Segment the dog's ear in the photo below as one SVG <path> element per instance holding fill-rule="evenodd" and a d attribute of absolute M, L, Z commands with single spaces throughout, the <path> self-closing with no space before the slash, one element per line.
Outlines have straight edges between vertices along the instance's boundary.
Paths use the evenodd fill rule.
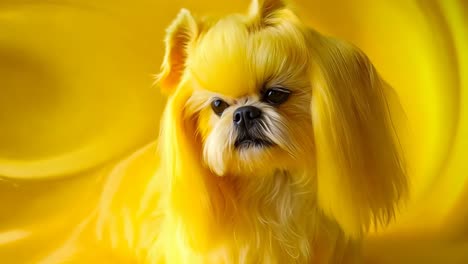
<path fill-rule="evenodd" d="M 249 14 L 254 17 L 258 18 L 259 20 L 263 20 L 267 18 L 273 13 L 278 10 L 283 9 L 287 6 L 283 0 L 252 0 L 250 4 L 249 10 Z"/>
<path fill-rule="evenodd" d="M 337 221 L 350 237 L 360 237 L 372 226 L 384 225 L 393 218 L 397 202 L 406 194 L 407 189 L 406 172 L 402 156 L 401 147 L 392 122 L 386 89 L 391 89 L 381 78 L 365 54 L 351 44 L 314 33 L 313 42 L 311 47 L 314 64 L 311 69 L 312 87 L 312 97 L 311 109 L 315 138 L 317 166 L 318 201 L 325 214 Z"/>
<path fill-rule="evenodd" d="M 161 66 L 161 72 L 156 77 L 156 83 L 158 83 L 163 93 L 171 93 L 180 81 L 184 71 L 187 58 L 188 50 L 198 34 L 198 26 L 196 20 L 187 9 L 182 9 L 166 31 L 165 44 L 165 53 L 162 65 Z"/>

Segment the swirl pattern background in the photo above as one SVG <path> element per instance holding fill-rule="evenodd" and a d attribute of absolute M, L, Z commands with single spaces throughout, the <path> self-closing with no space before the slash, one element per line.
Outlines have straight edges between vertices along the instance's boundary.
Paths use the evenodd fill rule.
<path fill-rule="evenodd" d="M 133 151 L 155 140 L 164 99 L 152 84 L 162 58 L 164 29 L 182 6 L 198 14 L 222 14 L 246 9 L 249 1 L 176 0 L 170 1 L 148 0 L 123 1 L 63 0 L 1 0 L 0 5 L 0 255 L 3 260 L 27 258 L 15 252 L 26 250 L 34 253 L 36 242 L 48 238 L 51 248 L 63 239 L 58 233 L 69 230 L 79 216 L 84 215 L 99 195 L 99 181 L 109 172 L 108 168 Z M 382 232 L 371 235 L 365 248 L 369 259 L 379 263 L 468 263 L 468 167 L 468 2 L 461 0 L 395 1 L 295 0 L 294 9 L 311 26 L 324 33 L 348 40 L 360 47 L 372 60 L 382 75 L 397 91 L 407 114 L 410 132 L 405 141 L 411 178 L 411 198 L 394 223 Z"/>

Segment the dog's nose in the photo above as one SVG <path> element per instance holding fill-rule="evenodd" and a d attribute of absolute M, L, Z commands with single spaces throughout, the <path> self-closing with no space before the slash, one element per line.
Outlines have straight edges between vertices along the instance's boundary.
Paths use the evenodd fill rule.
<path fill-rule="evenodd" d="M 251 121 L 260 117 L 262 112 L 259 108 L 252 106 L 243 106 L 236 109 L 236 110 L 233 115 L 233 120 L 236 125 L 244 125 L 246 129 L 247 128 L 251 126 L 250 125 Z"/>

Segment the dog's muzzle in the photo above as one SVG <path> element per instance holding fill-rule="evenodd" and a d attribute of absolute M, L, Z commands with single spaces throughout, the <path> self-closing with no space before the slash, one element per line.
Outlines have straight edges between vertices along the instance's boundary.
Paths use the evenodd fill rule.
<path fill-rule="evenodd" d="M 262 112 L 259 108 L 252 106 L 242 106 L 235 111 L 233 115 L 233 121 L 237 129 L 238 133 L 235 143 L 236 148 L 263 147 L 271 146 L 274 144 L 265 137 L 262 131 L 261 119 L 262 117 Z"/>

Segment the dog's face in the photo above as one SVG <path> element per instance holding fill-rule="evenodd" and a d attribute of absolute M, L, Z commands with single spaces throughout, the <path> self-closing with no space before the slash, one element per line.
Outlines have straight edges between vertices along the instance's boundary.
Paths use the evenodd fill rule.
<path fill-rule="evenodd" d="M 302 157 L 312 157 L 312 147 L 311 92 L 308 60 L 309 56 L 302 33 L 291 23 L 272 24 L 263 28 L 256 28 L 251 24 L 233 15 L 220 21 L 198 39 L 197 44 L 190 53 L 187 65 L 188 73 L 186 83 L 194 90 L 185 108 L 187 117 L 197 120 L 196 129 L 203 147 L 203 162 L 218 175 L 230 174 L 239 176 L 269 174 L 278 169 L 287 170 L 295 168 L 306 162 Z"/>

